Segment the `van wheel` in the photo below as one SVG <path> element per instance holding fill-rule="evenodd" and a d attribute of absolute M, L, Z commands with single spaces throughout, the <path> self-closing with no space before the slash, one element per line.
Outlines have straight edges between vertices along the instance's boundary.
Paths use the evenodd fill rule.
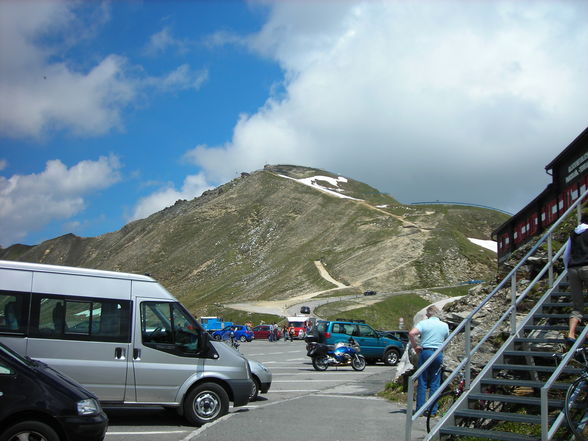
<path fill-rule="evenodd" d="M 203 383 L 191 390 L 186 397 L 184 405 L 184 415 L 189 422 L 194 425 L 202 425 L 212 421 L 224 415 L 228 412 L 229 404 L 229 399 L 227 394 L 223 387 L 215 383 Z"/>
<path fill-rule="evenodd" d="M 44 423 L 36 421 L 24 421 L 10 427 L 0 435 L 0 441 L 17 441 L 22 439 L 44 441 L 59 441 L 60 439 L 54 429 L 48 425 Z"/>
<path fill-rule="evenodd" d="M 394 349 L 389 349 L 384 353 L 383 358 L 383 360 L 384 364 L 388 366 L 392 366 L 396 365 L 399 361 L 400 357 L 400 355 L 398 351 Z"/>

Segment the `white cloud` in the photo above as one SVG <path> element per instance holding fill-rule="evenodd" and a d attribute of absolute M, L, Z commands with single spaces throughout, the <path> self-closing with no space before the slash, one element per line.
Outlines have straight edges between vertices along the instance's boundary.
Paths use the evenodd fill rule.
<path fill-rule="evenodd" d="M 588 3 L 575 1 L 551 2 L 454 2 L 440 1 L 404 2 L 268 2 L 271 15 L 261 31 L 248 39 L 251 48 L 276 60 L 285 71 L 284 93 L 270 98 L 256 114 L 240 116 L 230 141 L 220 146 L 199 145 L 186 154 L 212 180 L 221 182 L 230 178 L 236 169 L 254 170 L 266 163 L 295 163 L 335 171 L 365 181 L 405 202 L 439 199 L 481 203 L 514 212 L 541 190 L 550 178 L 542 173 L 543 167 L 586 127 L 588 90 L 588 32 L 583 19 L 588 13 Z"/>
<path fill-rule="evenodd" d="M 123 127 L 123 111 L 147 91 L 166 93 L 192 89 L 198 90 L 208 78 L 207 70 L 193 71 L 187 63 L 160 77 L 148 76 L 141 66 L 131 65 L 126 57 L 115 54 L 104 55 L 88 54 L 85 60 L 67 58 L 67 51 L 81 39 L 93 37 L 101 23 L 109 18 L 107 9 L 98 3 L 95 8 L 98 12 L 82 18 L 76 14 L 74 2 L 30 1 L 24 2 L 0 1 L 0 120 L 0 135 L 15 138 L 41 138 L 56 130 L 64 130 L 79 136 L 92 136 L 101 135 Z M 158 37 L 152 37 L 152 45 L 161 50 L 175 41 L 164 30 Z M 89 20 L 98 16 L 95 22 Z"/>
<path fill-rule="evenodd" d="M 175 49 L 181 52 L 185 52 L 190 45 L 190 43 L 176 38 L 172 36 L 171 29 L 165 26 L 162 30 L 152 35 L 144 49 L 144 53 L 149 56 L 156 56 L 166 52 L 168 49 Z"/>
<path fill-rule="evenodd" d="M 181 199 L 189 200 L 199 196 L 205 191 L 211 188 L 202 174 L 192 175 L 186 177 L 180 190 L 177 190 L 172 183 L 139 200 L 134 209 L 132 214 L 128 220 L 130 221 L 145 218 L 154 213 L 172 205 L 177 201 Z"/>
<path fill-rule="evenodd" d="M 38 174 L 22 175 L 14 175 L 9 178 L 0 176 L 0 243 L 5 246 L 14 243 L 32 231 L 38 230 L 53 220 L 70 218 L 83 210 L 86 206 L 85 197 L 92 193 L 110 186 L 120 180 L 119 170 L 121 166 L 116 156 L 101 157 L 96 161 L 82 161 L 69 168 L 58 160 L 47 161 L 45 170 Z"/>
<path fill-rule="evenodd" d="M 164 92 L 175 92 L 190 89 L 199 90 L 208 78 L 208 70 L 204 69 L 194 72 L 191 69 L 187 64 L 183 64 L 171 72 L 162 77 L 153 77 L 147 78 L 144 82 L 144 84 Z"/>

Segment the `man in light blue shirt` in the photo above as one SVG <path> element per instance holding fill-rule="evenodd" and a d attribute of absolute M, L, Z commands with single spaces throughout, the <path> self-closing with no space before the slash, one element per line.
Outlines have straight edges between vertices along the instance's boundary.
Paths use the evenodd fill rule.
<path fill-rule="evenodd" d="M 426 362 L 443 343 L 449 334 L 449 329 L 448 325 L 439 319 L 440 311 L 436 306 L 432 305 L 427 308 L 426 313 L 427 319 L 420 321 L 409 333 L 409 338 L 412 346 L 419 357 L 419 367 Z M 444 358 L 441 353 L 436 358 L 418 378 L 416 409 L 418 410 L 426 402 L 427 396 L 426 392 L 428 387 L 430 396 L 439 388 L 441 375 L 441 366 Z M 429 411 L 434 415 L 437 411 L 437 404 Z M 420 336 L 420 343 L 416 340 Z"/>

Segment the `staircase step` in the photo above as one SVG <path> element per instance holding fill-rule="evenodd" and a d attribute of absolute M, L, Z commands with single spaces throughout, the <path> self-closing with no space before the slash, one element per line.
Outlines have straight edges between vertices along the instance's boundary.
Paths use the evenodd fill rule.
<path fill-rule="evenodd" d="M 483 419 L 502 421 L 518 422 L 523 423 L 540 424 L 541 420 L 540 415 L 523 414 L 507 412 L 497 412 L 485 411 L 470 409 L 463 409 L 461 410 L 457 410 L 454 415 L 457 417 L 463 417 Z M 550 420 L 555 419 L 555 416 L 549 416 Z"/>
<path fill-rule="evenodd" d="M 467 398 L 471 401 L 496 401 L 519 404 L 528 405 L 539 406 L 541 405 L 539 397 L 531 397 L 510 395 L 506 395 L 490 393 L 470 393 Z M 552 399 L 548 399 L 548 406 L 556 408 L 563 408 L 564 400 Z"/>
<path fill-rule="evenodd" d="M 493 367 L 494 370 L 500 370 L 523 371 L 548 372 L 554 372 L 557 366 L 537 366 L 529 365 L 507 364 L 495 364 Z M 571 367 L 566 367 L 561 373 L 577 374 L 581 373 L 583 369 Z"/>
<path fill-rule="evenodd" d="M 511 351 L 504 351 L 502 355 L 507 356 L 516 357 L 514 356 L 523 357 L 529 356 L 531 357 L 554 358 L 554 352 L 542 351 L 522 351 L 524 350 L 518 351 L 515 350 Z"/>
<path fill-rule="evenodd" d="M 490 385 L 495 385 L 515 387 L 528 387 L 532 388 L 539 389 L 545 385 L 545 382 L 541 381 L 525 380 L 517 379 L 511 380 L 513 379 L 488 378 L 490 379 L 484 379 L 480 382 L 483 384 Z M 552 385 L 553 389 L 567 390 L 570 383 L 556 382 Z"/>
<path fill-rule="evenodd" d="M 539 441 L 541 438 L 534 437 L 506 432 L 494 431 L 451 426 L 440 429 L 440 435 L 452 435 L 468 437 L 476 437 L 495 440 L 506 441 Z"/>
<path fill-rule="evenodd" d="M 530 337 L 526 337 L 528 338 L 516 338 L 514 339 L 514 343 L 553 343 L 555 344 L 560 343 L 565 344 L 566 340 L 563 338 L 550 338 L 540 337 L 536 338 Z"/>
<path fill-rule="evenodd" d="M 541 313 L 537 313 L 533 315 L 533 319 L 536 320 L 544 319 L 555 320 L 568 320 L 570 315 L 571 314 L 559 314 Z"/>
<path fill-rule="evenodd" d="M 567 331 L 568 329 L 568 325 L 527 325 L 523 327 L 526 330 L 536 330 L 557 331 Z M 579 331 L 581 327 L 583 330 L 583 326 L 578 326 L 576 331 Z"/>
<path fill-rule="evenodd" d="M 551 302 L 547 302 L 542 304 L 543 308 L 550 307 L 554 308 L 563 307 L 571 307 L 574 305 L 570 302 L 554 302 L 556 303 Z"/>

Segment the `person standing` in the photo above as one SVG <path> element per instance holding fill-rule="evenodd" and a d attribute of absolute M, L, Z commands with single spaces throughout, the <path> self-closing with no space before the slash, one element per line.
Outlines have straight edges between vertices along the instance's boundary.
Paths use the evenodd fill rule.
<path fill-rule="evenodd" d="M 269 327 L 268 342 L 273 342 L 274 340 L 274 332 L 275 326 L 274 324 L 270 324 Z"/>
<path fill-rule="evenodd" d="M 572 311 L 569 318 L 569 327 L 566 342 L 571 345 L 575 342 L 576 336 L 576 328 L 583 318 L 584 308 L 584 291 L 588 286 L 588 232 L 588 214 L 584 213 L 581 217 L 580 223 L 570 235 L 566 244 L 563 259 L 565 265 L 568 270 L 568 279 L 572 300 Z"/>
<path fill-rule="evenodd" d="M 439 319 L 440 311 L 436 306 L 432 305 L 426 309 L 426 319 L 419 322 L 413 327 L 409 333 L 410 342 L 418 357 L 418 367 L 422 366 L 434 353 L 443 343 L 449 334 L 449 328 L 447 324 Z M 429 397 L 436 392 L 440 385 L 441 373 L 441 367 L 443 360 L 443 356 L 441 352 L 418 378 L 416 405 L 416 410 L 423 406 L 427 399 L 427 389 L 429 389 Z M 437 408 L 436 403 L 433 409 L 429 409 L 432 415 L 436 414 Z M 420 337 L 420 343 L 416 340 Z"/>

